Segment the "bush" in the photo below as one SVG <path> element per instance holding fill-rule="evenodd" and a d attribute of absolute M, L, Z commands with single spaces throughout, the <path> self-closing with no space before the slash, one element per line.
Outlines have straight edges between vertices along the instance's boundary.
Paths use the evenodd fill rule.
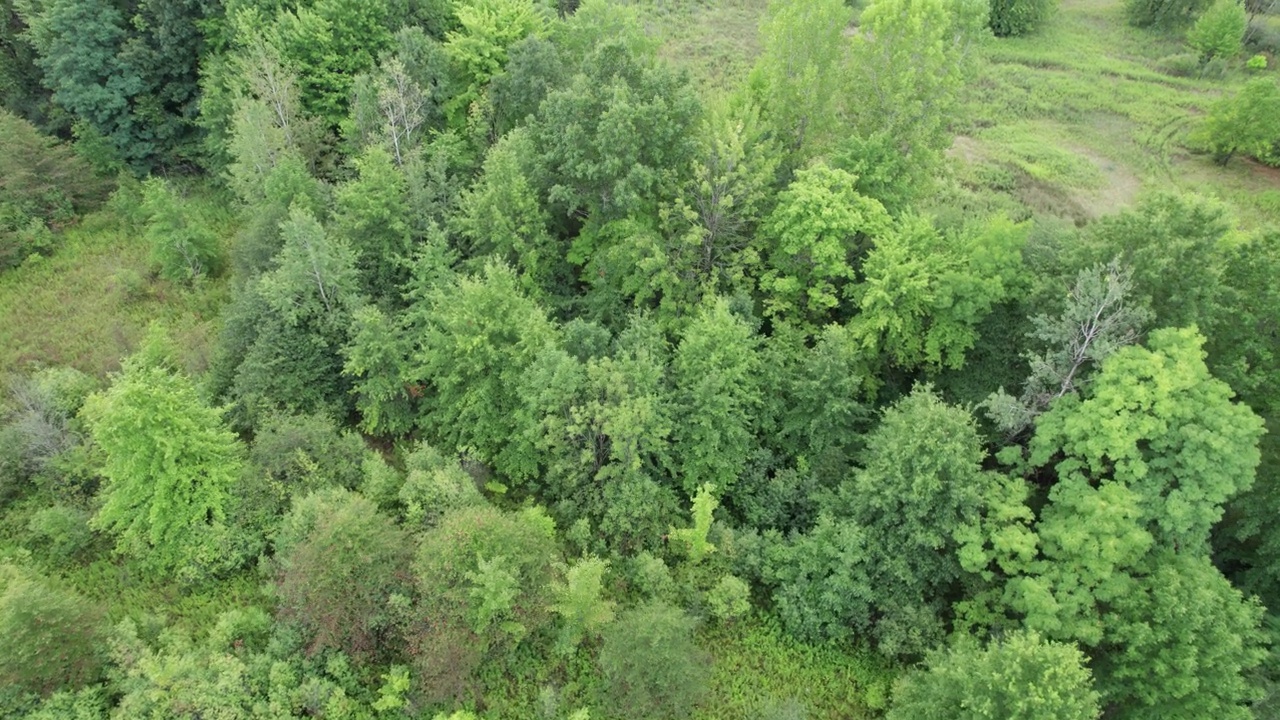
<path fill-rule="evenodd" d="M 995 35 L 1001 37 L 1022 35 L 1034 30 L 1047 18 L 1054 8 L 1054 0 L 990 0 L 989 26 Z"/>
<path fill-rule="evenodd" d="M 704 696 L 710 675 L 710 658 L 694 644 L 695 621 L 682 610 L 661 602 L 651 602 L 621 613 L 616 622 L 606 629 L 598 662 L 606 680 L 614 715 L 631 720 L 657 720 L 686 717 Z"/>
<path fill-rule="evenodd" d="M 255 469 L 266 477 L 283 502 L 293 495 L 334 486 L 352 489 L 358 486 L 362 477 L 366 448 L 361 438 L 353 432 L 340 429 L 333 420 L 323 415 L 292 415 L 280 413 L 271 415 L 262 422 L 250 452 L 250 459 Z"/>
<path fill-rule="evenodd" d="M 749 598 L 750 590 L 746 582 L 731 574 L 723 576 L 718 582 L 707 594 L 707 604 L 712 616 L 720 622 L 731 622 L 744 616 L 750 611 L 751 606 Z"/>
<path fill-rule="evenodd" d="M 1170 55 L 1158 60 L 1155 67 L 1158 71 L 1171 76 L 1188 78 L 1199 76 L 1201 69 L 1201 57 L 1195 53 L 1189 52 Z"/>
<path fill-rule="evenodd" d="M 1243 39 L 1247 24 L 1245 9 L 1237 0 L 1219 0 L 1202 14 L 1188 33 L 1187 38 L 1189 44 L 1206 61 L 1215 58 L 1231 59 L 1239 55 L 1243 47 Z"/>
<path fill-rule="evenodd" d="M 1183 27 L 1204 10 L 1211 0 L 1125 0 L 1125 9 L 1129 22 L 1136 27 L 1151 27 L 1170 28 Z"/>
<path fill-rule="evenodd" d="M 153 263 L 164 278 L 174 281 L 191 281 L 197 277 L 217 274 L 221 264 L 219 240 L 213 231 L 201 224 L 201 219 L 193 216 L 185 201 L 179 198 L 163 179 L 151 178 L 144 182 L 142 209 L 147 218 L 146 237 L 151 246 Z"/>
<path fill-rule="evenodd" d="M 366 659 L 385 649 L 391 624 L 389 601 L 393 594 L 408 595 L 411 581 L 405 570 L 413 554 L 406 534 L 368 500 L 343 489 L 327 489 L 297 501 L 276 539 L 279 568 L 278 585 L 283 616 L 297 621 L 312 634 L 311 653 L 327 648 L 339 648 L 354 658 Z"/>
<path fill-rule="evenodd" d="M 28 524 L 28 530 L 37 542 L 40 550 L 53 561 L 60 563 L 64 563 L 88 546 L 92 539 L 92 534 L 88 526 L 88 513 L 62 504 L 40 510 L 33 515 Z"/>
<path fill-rule="evenodd" d="M 5 648 L 0 653 L 0 685 L 13 686 L 44 694 L 60 689 L 77 687 L 97 680 L 103 668 L 100 616 L 91 604 L 78 596 L 26 570 L 8 564 L 0 566 L 0 636 Z"/>
<path fill-rule="evenodd" d="M 404 510 L 404 519 L 411 525 L 433 525 L 448 511 L 485 502 L 474 481 L 461 467 L 455 459 L 445 457 L 431 446 L 424 443 L 409 454 L 406 460 L 407 476 L 397 495 Z"/>
<path fill-rule="evenodd" d="M 1250 57 L 1248 61 L 1246 61 L 1246 69 L 1253 72 L 1259 72 L 1268 68 L 1268 62 L 1266 56 L 1260 53 Z"/>

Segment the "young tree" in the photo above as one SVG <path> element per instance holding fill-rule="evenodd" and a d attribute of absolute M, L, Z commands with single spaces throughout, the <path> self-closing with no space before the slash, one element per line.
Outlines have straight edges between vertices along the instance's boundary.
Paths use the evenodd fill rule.
<path fill-rule="evenodd" d="M 483 96 L 490 79 L 502 72 L 507 62 L 509 48 L 523 38 L 543 34 L 547 20 L 541 7 L 532 0 L 467 0 L 458 4 L 455 10 L 460 28 L 446 35 L 444 49 L 464 78 L 466 88 L 452 99 L 447 108 L 452 127 L 459 128 L 463 126 L 472 103 Z"/>
<path fill-rule="evenodd" d="M 161 333 L 154 329 L 139 352 L 125 361 L 123 371 L 107 391 L 89 397 L 82 411 L 93 438 L 104 454 L 102 504 L 93 524 L 115 534 L 117 551 L 140 558 L 159 573 L 190 582 L 237 565 L 241 560 L 229 541 L 226 523 L 230 487 L 239 479 L 243 453 L 237 438 L 225 427 L 220 413 L 201 398 L 192 380 L 175 369 Z"/>
<path fill-rule="evenodd" d="M 340 186 L 335 193 L 335 218 L 336 232 L 345 238 L 356 251 L 356 264 L 364 291 L 370 297 L 398 301 L 402 285 L 407 279 L 406 269 L 410 243 L 409 213 L 406 178 L 386 151 L 379 147 L 369 147 L 355 162 L 358 177 Z"/>
<path fill-rule="evenodd" d="M 952 141 L 949 124 L 960 109 L 961 93 L 968 84 L 973 68 L 974 50 L 986 32 L 987 0 L 877 0 L 860 16 L 860 32 L 854 40 L 849 68 L 846 104 L 854 130 L 840 165 L 870 180 L 873 169 L 882 182 L 860 188 L 879 198 L 896 205 L 926 187 Z"/>
<path fill-rule="evenodd" d="M 1211 152 L 1219 165 L 1226 165 L 1237 152 L 1272 163 L 1277 160 L 1277 146 L 1280 142 L 1280 85 L 1271 77 L 1258 77 L 1248 81 L 1240 91 L 1233 96 L 1221 99 L 1212 108 L 1209 114 L 1191 136 L 1192 141 Z"/>
<path fill-rule="evenodd" d="M 1125 0 L 1125 10 L 1130 24 L 1136 27 L 1146 27 L 1169 28 L 1183 27 L 1210 5 L 1213 0 Z"/>
<path fill-rule="evenodd" d="M 218 236 L 194 217 L 163 179 L 150 178 L 144 182 L 142 210 L 147 217 L 146 237 L 151 246 L 152 263 L 159 267 L 161 275 L 171 280 L 191 282 L 198 277 L 216 274 L 221 264 Z"/>
<path fill-rule="evenodd" d="M 616 603 L 603 598 L 603 577 L 608 567 L 608 562 L 594 557 L 587 557 L 577 561 L 566 569 L 563 583 L 555 583 L 551 592 L 555 601 L 551 606 L 551 610 L 561 617 L 561 629 L 556 642 L 556 652 L 567 655 L 572 654 L 583 641 L 595 638 L 614 620 Z"/>
<path fill-rule="evenodd" d="M 765 313 L 781 319 L 818 326 L 823 325 L 847 294 L 856 276 L 855 267 L 869 239 L 889 231 L 889 217 L 879 202 L 859 194 L 855 188 L 856 178 L 841 170 L 818 165 L 796 173 L 795 179 L 779 196 L 777 206 L 765 222 L 761 238 L 767 244 L 757 252 L 766 265 L 760 279 L 761 288 L 766 294 Z"/>
<path fill-rule="evenodd" d="M 1046 20 L 1056 7 L 1056 0 L 990 0 L 989 25 L 995 36 L 1004 37 L 1023 35 L 1034 31 Z"/>
<path fill-rule="evenodd" d="M 98 680 L 105 665 L 102 614 L 85 599 L 30 571 L 6 563 L 0 565 L 0 637 L 4 638 L 5 650 L 0 656 L 0 679 L 6 687 L 47 695 L 55 690 L 81 686 Z"/>
<path fill-rule="evenodd" d="M 1197 19 L 1187 35 L 1188 44 L 1197 51 L 1203 62 L 1215 58 L 1232 59 L 1239 55 L 1243 48 L 1243 39 L 1247 24 L 1246 12 L 1241 0 L 1218 0 Z"/>

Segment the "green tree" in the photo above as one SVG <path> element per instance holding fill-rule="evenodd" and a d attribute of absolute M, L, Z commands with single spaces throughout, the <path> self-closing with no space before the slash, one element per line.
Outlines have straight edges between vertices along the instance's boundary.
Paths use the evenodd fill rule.
<path fill-rule="evenodd" d="M 1171 544 L 1191 550 L 1206 550 L 1210 529 L 1221 517 L 1224 502 L 1251 485 L 1259 459 L 1258 440 L 1263 431 L 1261 420 L 1247 407 L 1233 402 L 1230 387 L 1211 376 L 1204 362 L 1203 339 L 1194 328 L 1157 330 L 1150 335 L 1147 348 L 1132 346 L 1115 351 L 1105 362 L 1083 399 L 1066 395 L 1039 418 L 1030 448 L 1032 464 L 1043 465 L 1060 456 L 1055 466 L 1060 479 L 1084 476 L 1098 483 L 1122 484 L 1136 493 L 1145 526 L 1161 545 Z"/>
<path fill-rule="evenodd" d="M 1045 640 L 1033 632 L 1018 632 L 1007 636 L 983 649 L 970 639 L 964 639 L 949 649 L 931 655 L 926 669 L 907 674 L 899 683 L 894 695 L 893 705 L 887 716 L 888 720 L 929 720 L 943 715 L 958 720 L 1096 720 L 1100 715 L 1097 692 L 1092 689 L 1092 679 L 1083 654 L 1072 645 Z"/>
<path fill-rule="evenodd" d="M 622 612 L 616 621 L 606 629 L 598 661 L 607 685 L 607 690 L 619 717 L 653 720 L 686 717 L 706 693 L 710 667 L 704 654 L 694 643 L 695 621 L 681 610 L 661 602 L 651 602 Z"/>
<path fill-rule="evenodd" d="M 889 217 L 879 202 L 859 194 L 855 188 L 856 178 L 845 171 L 818 165 L 796 173 L 795 180 L 779 195 L 777 205 L 762 227 L 761 241 L 769 243 L 758 251 L 766 266 L 760 280 L 761 289 L 766 293 L 766 313 L 784 319 L 820 325 L 848 294 L 855 277 L 855 268 L 868 240 L 889 230 Z"/>
<path fill-rule="evenodd" d="M 875 238 L 873 247 L 861 269 L 866 279 L 851 291 L 859 306 L 859 314 L 848 323 L 851 333 L 860 339 L 867 350 L 886 356 L 893 365 L 907 369 L 924 366 L 932 370 L 963 367 L 965 353 L 979 342 L 977 326 L 995 306 L 1015 292 L 1021 270 L 1021 250 L 1026 238 L 1026 229 L 998 217 L 980 232 L 967 231 L 947 239 L 925 218 L 908 216 L 900 220 L 896 228 Z"/>
<path fill-rule="evenodd" d="M 960 112 L 963 91 L 972 77 L 976 47 L 986 31 L 988 3 L 984 0 L 877 0 L 859 17 L 860 31 L 853 43 L 847 79 L 847 107 L 854 131 L 844 150 L 841 166 L 865 178 L 862 190 L 896 207 L 928 185 L 952 140 L 949 126 Z"/>
<path fill-rule="evenodd" d="M 6 563 L 0 565 L 0 637 L 4 638 L 5 652 L 0 654 L 0 680 L 8 687 L 47 695 L 55 690 L 76 687 L 93 682 L 100 677 L 105 664 L 102 614 L 88 601 L 30 571 Z"/>
<path fill-rule="evenodd" d="M 603 577 L 608 568 L 608 562 L 594 557 L 585 557 L 566 567 L 563 583 L 556 583 L 551 590 L 554 601 L 550 609 L 561 617 L 561 628 L 556 641 L 556 652 L 567 655 L 573 653 L 582 642 L 599 636 L 600 632 L 614 620 L 616 603 L 603 598 Z"/>
<path fill-rule="evenodd" d="M 1214 717 L 1247 720 L 1253 717 L 1246 704 L 1256 696 L 1248 675 L 1265 657 L 1259 630 L 1263 610 L 1255 598 L 1246 600 L 1204 556 L 1161 550 L 1148 559 L 1149 572 L 1134 590 L 1116 597 L 1103 619 L 1107 627 L 1105 644 L 1094 654 L 1094 667 L 1104 702 L 1111 713 L 1140 720 Z"/>
<path fill-rule="evenodd" d="M 585 212 L 596 224 L 641 213 L 661 199 L 675 194 L 680 179 L 669 175 L 687 170 L 694 153 L 699 102 L 685 77 L 663 67 L 648 53 L 639 53 L 621 37 L 605 41 L 594 49 L 567 85 L 547 93 L 532 129 L 539 164 L 538 185 L 546 190 L 550 206 L 567 215 Z"/>
<path fill-rule="evenodd" d="M 219 240 L 216 234 L 195 217 L 164 180 L 159 178 L 150 178 L 144 182 L 142 210 L 147 217 L 146 238 L 151 246 L 152 263 L 158 267 L 162 276 L 174 281 L 192 281 L 199 277 L 217 274 L 221 264 Z"/>
<path fill-rule="evenodd" d="M 230 541 L 226 520 L 231 486 L 239 479 L 243 453 L 239 441 L 225 426 L 220 412 L 201 398 L 192 380 L 175 369 L 162 336 L 155 329 L 139 352 L 125 361 L 123 371 L 107 391 L 90 397 L 81 411 L 104 458 L 102 472 L 107 481 L 102 490 L 102 505 L 92 522 L 115 535 L 117 551 L 140 558 L 159 573 L 189 582 L 235 566 L 241 561 Z"/>
<path fill-rule="evenodd" d="M 347 240 L 356 252 L 356 264 L 365 293 L 371 297 L 398 300 L 401 286 L 407 280 L 406 271 L 410 240 L 407 181 L 388 153 L 380 147 L 370 147 L 355 162 L 358 177 L 340 186 L 335 193 L 335 218 L 336 232 Z"/>
<path fill-rule="evenodd" d="M 274 540 L 279 571 L 277 579 L 282 616 L 299 622 L 311 636 L 310 652 L 336 647 L 354 658 L 386 657 L 391 648 L 388 642 L 392 630 L 390 598 L 395 592 L 407 597 L 413 582 L 406 570 L 413 554 L 407 535 L 367 499 L 343 489 L 329 489 L 294 500 L 294 507 Z"/>
<path fill-rule="evenodd" d="M 1200 54 L 1201 59 L 1205 61 L 1215 58 L 1232 59 L 1239 55 L 1243 48 L 1243 39 L 1247 25 L 1246 11 L 1242 3 L 1237 0 L 1218 0 L 1197 19 L 1187 35 L 1188 44 Z"/>
<path fill-rule="evenodd" d="M 996 572 L 1013 572 L 1034 555 L 1034 538 L 1026 527 L 1031 514 L 1024 503 L 1028 489 L 1019 481 L 981 468 L 986 455 L 972 416 L 963 409 L 947 406 L 928 388 L 918 388 L 886 411 L 880 426 L 868 436 L 864 462 L 840 488 L 814 530 L 775 551 L 770 572 L 777 585 L 774 597 L 784 620 L 794 631 L 811 638 L 847 639 L 852 632 L 869 632 L 887 655 L 916 655 L 941 640 L 952 602 Z"/>
<path fill-rule="evenodd" d="M 818 0 L 802 3 L 772 0 L 761 24 L 762 52 L 751 73 L 749 85 L 773 134 L 788 154 L 788 168 L 795 169 L 830 146 L 839 129 L 840 92 L 835 87 L 847 59 L 847 43 L 845 32 L 853 13 L 842 0 Z"/>
<path fill-rule="evenodd" d="M 755 417 L 762 398 L 759 385 L 760 363 L 757 351 L 758 338 L 750 324 L 733 314 L 724 298 L 709 297 L 683 332 L 671 364 L 674 411 L 683 420 L 673 427 L 673 447 L 682 486 L 688 494 L 706 483 L 712 483 L 723 492 L 730 489 L 742 473 L 754 443 Z"/>
<path fill-rule="evenodd" d="M 1208 150 L 1219 164 L 1225 165 L 1237 152 L 1275 164 L 1277 158 L 1276 146 L 1280 143 L 1280 85 L 1271 77 L 1258 77 L 1250 80 L 1235 95 L 1219 100 L 1211 109 L 1208 115 L 1190 137 L 1192 142 Z"/>
<path fill-rule="evenodd" d="M 455 11 L 460 29 L 447 34 L 444 46 L 445 51 L 464 79 L 465 89 L 451 100 L 447 108 L 452 127 L 463 127 L 472 103 L 483 96 L 490 79 L 502 72 L 507 62 L 509 48 L 524 38 L 543 34 L 547 20 L 540 5 L 531 0 L 467 0 L 457 4 Z"/>
<path fill-rule="evenodd" d="M 415 425 L 418 415 L 414 398 L 406 388 L 411 343 L 400 327 L 375 306 L 369 305 L 357 309 L 353 315 L 353 326 L 350 343 L 345 347 L 343 373 L 353 379 L 353 391 L 356 396 L 355 405 L 360 414 L 360 428 L 371 435 L 389 437 L 407 434 Z"/>
<path fill-rule="evenodd" d="M 485 666 L 502 672 L 526 638 L 537 638 L 551 621 L 551 581 L 558 556 L 553 521 L 539 508 L 529 508 L 516 513 L 505 513 L 485 504 L 450 511 L 423 537 L 413 566 L 421 599 L 416 610 L 419 621 L 411 626 L 410 649 L 426 697 L 438 700 L 460 695 L 475 686 L 478 670 Z"/>
<path fill-rule="evenodd" d="M 425 399 L 426 413 L 419 423 L 442 447 L 466 453 L 483 462 L 491 463 L 503 476 L 517 481 L 531 476 L 535 469 L 518 451 L 519 426 L 513 415 L 519 405 L 520 376 L 546 344 L 554 339 L 554 328 L 538 305 L 520 292 L 516 275 L 506 265 L 491 263 L 478 275 L 435 287 L 424 300 L 420 347 L 411 358 L 410 374 L 421 383 L 429 383 L 430 393 Z"/>
<path fill-rule="evenodd" d="M 994 34 L 999 37 L 1007 37 L 1027 34 L 1039 28 L 1057 6 L 1055 0 L 990 0 L 989 25 Z"/>
<path fill-rule="evenodd" d="M 1214 0 L 1125 0 L 1125 11 L 1130 23 L 1136 27 L 1146 27 L 1169 28 L 1184 27 L 1200 14 Z"/>

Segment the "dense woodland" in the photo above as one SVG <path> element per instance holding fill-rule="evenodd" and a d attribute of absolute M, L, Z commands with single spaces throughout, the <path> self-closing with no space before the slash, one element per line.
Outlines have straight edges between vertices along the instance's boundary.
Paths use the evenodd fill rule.
<path fill-rule="evenodd" d="M 1247 720 L 1280 717 L 1280 443 L 1269 433 L 1280 413 L 1280 9 L 1272 0 L 747 0 L 0 0 L 0 374 L 0 716 L 36 720 L 251 718 L 620 719 L 755 718 Z"/>

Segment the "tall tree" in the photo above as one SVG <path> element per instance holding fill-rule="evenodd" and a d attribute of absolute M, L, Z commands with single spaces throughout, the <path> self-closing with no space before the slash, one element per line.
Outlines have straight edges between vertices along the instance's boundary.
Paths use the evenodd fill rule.
<path fill-rule="evenodd" d="M 458 4 L 455 11 L 460 27 L 446 36 L 445 51 L 464 77 L 465 89 L 451 100 L 448 109 L 452 127 L 464 127 L 471 104 L 483 96 L 490 80 L 502 71 L 508 59 L 508 48 L 527 37 L 540 35 L 545 31 L 547 19 L 541 6 L 531 0 L 467 0 Z"/>
<path fill-rule="evenodd" d="M 336 232 L 345 238 L 356 251 L 356 264 L 363 290 L 369 297 L 398 301 L 402 284 L 406 281 L 410 238 L 408 199 L 406 178 L 386 151 L 379 147 L 370 147 L 354 162 L 358 177 L 340 186 L 335 193 L 335 218 Z"/>

